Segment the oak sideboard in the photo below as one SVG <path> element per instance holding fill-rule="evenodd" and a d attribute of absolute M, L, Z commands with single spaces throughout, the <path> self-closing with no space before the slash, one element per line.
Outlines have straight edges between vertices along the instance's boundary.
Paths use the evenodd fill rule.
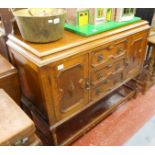
<path fill-rule="evenodd" d="M 147 39 L 149 32 L 149 27 L 148 22 L 142 20 L 138 22 L 89 37 L 83 37 L 74 33 L 65 30 L 64 37 L 58 41 L 44 44 L 36 44 L 24 41 L 19 33 L 15 34 L 9 34 L 7 43 L 9 50 L 12 63 L 17 67 L 22 91 L 22 99 L 23 107 L 31 116 L 35 123 L 38 130 L 38 134 L 44 139 L 44 143 L 48 145 L 68 145 L 88 130 L 95 124 L 100 121 L 110 112 L 109 109 L 115 109 L 117 106 L 119 101 L 115 98 L 111 99 L 116 102 L 111 103 L 108 99 L 109 95 L 119 89 L 120 89 L 118 94 L 125 92 L 129 92 L 127 87 L 122 88 L 123 85 L 138 75 L 142 71 L 146 52 L 147 43 Z"/>

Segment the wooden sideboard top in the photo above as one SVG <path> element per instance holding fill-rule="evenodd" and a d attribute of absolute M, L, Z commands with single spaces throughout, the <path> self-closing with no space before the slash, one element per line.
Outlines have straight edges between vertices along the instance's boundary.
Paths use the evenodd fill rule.
<path fill-rule="evenodd" d="M 44 55 L 48 55 L 48 52 L 53 53 L 67 49 L 73 47 L 81 45 L 85 43 L 87 43 L 91 41 L 112 35 L 120 32 L 134 28 L 138 26 L 141 26 L 147 23 L 146 21 L 142 21 L 119 28 L 109 31 L 95 35 L 88 37 L 84 37 L 79 35 L 72 32 L 66 31 L 65 29 L 64 33 L 64 37 L 57 41 L 43 44 L 32 43 L 27 41 L 24 41 L 21 35 L 19 34 L 15 35 L 17 36 L 10 35 L 9 38 L 10 38 L 14 41 L 15 37 L 19 42 L 16 42 L 26 48 L 28 48 L 26 45 L 39 52 L 43 54 Z"/>
<path fill-rule="evenodd" d="M 25 42 L 20 34 L 12 35 L 14 34 L 9 34 L 7 44 L 10 47 L 26 57 L 32 61 L 36 64 L 40 66 L 42 66 L 51 62 L 58 60 L 62 58 L 65 58 L 66 55 L 72 55 L 78 53 L 84 49 L 89 50 L 95 47 L 96 45 L 99 46 L 109 42 L 120 38 L 120 35 L 117 39 L 116 35 L 118 34 L 127 33 L 122 36 L 133 34 L 144 30 L 150 29 L 147 21 L 141 20 L 141 21 L 119 28 L 105 32 L 95 35 L 88 37 L 84 37 L 71 32 L 65 30 L 64 33 L 64 37 L 61 39 L 57 41 L 49 43 L 43 44 L 39 44 L 33 43 L 26 41 Z M 99 41 L 100 39 L 100 45 L 98 42 L 95 46 L 95 42 Z M 111 40 L 110 40 L 106 38 L 111 37 Z M 130 30 L 133 32 L 128 32 Z M 60 57 L 60 53 L 61 51 L 61 55 Z M 86 46 L 87 44 L 87 47 L 83 47 Z M 94 42 L 93 43 L 93 44 L 90 43 Z"/>

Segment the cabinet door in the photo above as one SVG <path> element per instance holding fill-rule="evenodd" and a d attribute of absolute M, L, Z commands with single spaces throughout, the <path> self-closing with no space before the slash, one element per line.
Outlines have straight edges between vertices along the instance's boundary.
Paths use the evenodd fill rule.
<path fill-rule="evenodd" d="M 146 45 L 147 33 L 143 32 L 144 33 L 139 33 L 134 35 L 129 39 L 131 39 L 130 41 L 130 45 L 128 53 L 128 72 L 130 75 L 134 75 L 138 73 L 142 68 L 144 61 L 144 59 L 146 51 Z"/>
<path fill-rule="evenodd" d="M 74 58 L 69 59 L 58 62 L 54 68 L 54 74 L 53 72 L 54 79 L 53 86 L 54 95 L 53 95 L 56 114 L 56 118 L 59 120 L 68 116 L 78 111 L 88 103 L 88 91 L 89 87 L 88 74 L 88 54 Z"/>

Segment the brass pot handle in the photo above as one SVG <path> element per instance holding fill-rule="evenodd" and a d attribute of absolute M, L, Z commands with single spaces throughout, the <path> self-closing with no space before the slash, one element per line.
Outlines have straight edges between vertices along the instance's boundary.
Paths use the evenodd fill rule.
<path fill-rule="evenodd" d="M 28 12 L 32 17 L 33 15 L 30 9 L 28 7 Z"/>

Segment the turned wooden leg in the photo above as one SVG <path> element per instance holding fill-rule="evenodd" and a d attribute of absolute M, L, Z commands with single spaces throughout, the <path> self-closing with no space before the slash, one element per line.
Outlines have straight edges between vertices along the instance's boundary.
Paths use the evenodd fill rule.
<path fill-rule="evenodd" d="M 154 82 L 155 76 L 155 44 L 152 49 L 152 56 L 154 61 L 152 74 L 152 79 Z"/>
<path fill-rule="evenodd" d="M 152 46 L 151 56 L 150 57 L 148 63 L 147 72 L 145 76 L 143 87 L 143 89 L 142 93 L 145 94 L 148 89 L 153 83 L 154 80 L 152 79 L 155 79 L 155 45 L 151 44 Z"/>

